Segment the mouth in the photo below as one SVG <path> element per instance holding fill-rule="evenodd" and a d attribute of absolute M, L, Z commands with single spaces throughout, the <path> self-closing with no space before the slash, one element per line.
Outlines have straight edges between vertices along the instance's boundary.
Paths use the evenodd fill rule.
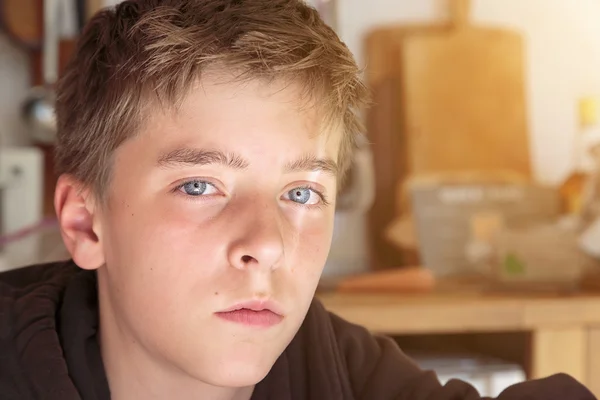
<path fill-rule="evenodd" d="M 279 324 L 284 318 L 279 308 L 275 303 L 267 302 L 252 301 L 250 302 L 241 303 L 222 311 L 216 312 L 216 316 L 227 321 L 243 325 L 255 327 L 266 328 Z"/>

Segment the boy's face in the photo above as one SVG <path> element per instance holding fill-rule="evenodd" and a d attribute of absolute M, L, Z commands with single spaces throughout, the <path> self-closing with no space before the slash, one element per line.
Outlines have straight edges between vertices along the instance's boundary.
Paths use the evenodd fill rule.
<path fill-rule="evenodd" d="M 107 206 L 94 215 L 94 227 L 106 263 L 98 272 L 104 323 L 118 325 L 102 328 L 118 333 L 155 359 L 210 384 L 222 386 L 247 386 L 261 380 L 298 330 L 310 304 L 329 250 L 332 235 L 336 186 L 336 161 L 340 140 L 340 133 L 321 134 L 315 109 L 300 107 L 296 93 L 298 87 L 254 82 L 247 84 L 214 84 L 209 80 L 195 88 L 175 114 L 156 112 L 147 120 L 140 134 L 124 143 L 116 152 Z M 226 312 L 240 307 L 259 308 L 267 307 L 271 310 Z"/>

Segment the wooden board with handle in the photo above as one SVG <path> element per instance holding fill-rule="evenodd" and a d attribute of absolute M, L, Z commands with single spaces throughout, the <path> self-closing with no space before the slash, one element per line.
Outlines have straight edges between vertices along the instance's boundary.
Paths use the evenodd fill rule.
<path fill-rule="evenodd" d="M 366 77 L 374 98 L 374 105 L 367 115 L 368 136 L 372 143 L 377 177 L 375 203 L 370 213 L 370 233 L 373 264 L 376 269 L 418 263 L 418 256 L 387 241 L 384 236 L 388 223 L 409 209 L 397 197 L 398 189 L 409 177 L 418 174 L 469 170 L 496 171 L 512 170 L 527 177 L 531 175 L 527 129 L 524 81 L 524 45 L 519 34 L 508 30 L 474 26 L 468 21 L 469 3 L 464 0 L 450 2 L 452 19 L 448 22 L 429 25 L 380 27 L 369 34 L 365 42 L 367 61 Z"/>
<path fill-rule="evenodd" d="M 402 117 L 399 110 L 401 87 L 401 70 L 400 55 L 405 39 L 413 35 L 425 35 L 447 31 L 451 26 L 445 23 L 432 25 L 393 25 L 379 27 L 368 33 L 364 43 L 367 67 L 365 73 L 367 83 L 372 93 L 374 106 L 368 110 L 366 121 L 367 133 L 374 154 L 375 186 L 375 200 L 369 216 L 371 263 L 374 269 L 382 269 L 394 266 L 415 264 L 417 260 L 405 251 L 384 239 L 383 232 L 396 212 L 395 192 L 398 180 L 409 172 L 406 158 L 398 157 L 398 149 L 405 148 L 404 137 L 399 134 L 402 124 Z"/>
<path fill-rule="evenodd" d="M 400 57 L 402 78 L 401 99 L 403 107 L 406 150 L 410 172 L 416 174 L 448 171 L 477 170 L 493 171 L 510 169 L 528 176 L 531 174 L 527 118 L 526 112 L 523 39 L 517 32 L 496 28 L 479 27 L 470 23 L 468 18 L 469 0 L 454 0 L 453 29 L 442 34 L 414 36 L 406 38 Z"/>

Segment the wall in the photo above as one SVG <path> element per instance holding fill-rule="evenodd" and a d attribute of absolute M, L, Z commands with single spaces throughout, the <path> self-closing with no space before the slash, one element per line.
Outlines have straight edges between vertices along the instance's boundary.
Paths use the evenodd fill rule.
<path fill-rule="evenodd" d="M 5 36 L 0 34 L 0 145 L 6 145 L 21 144 L 26 142 L 26 131 L 20 116 L 20 106 L 26 97 L 30 86 L 29 79 L 29 69 L 28 60 L 26 54 L 13 46 Z"/>
<path fill-rule="evenodd" d="M 544 182 L 553 183 L 559 182 L 568 172 L 570 166 L 573 136 L 577 130 L 577 102 L 580 97 L 588 95 L 600 96 L 600 0 L 579 0 L 575 2 L 560 0 L 472 0 L 472 15 L 475 22 L 513 28 L 523 33 L 527 44 L 528 106 L 532 155 L 532 162 L 537 178 Z M 410 22 L 429 22 L 448 17 L 448 4 L 447 0 L 338 0 L 338 31 L 363 66 L 369 62 L 363 59 L 361 48 L 363 35 L 373 26 L 379 24 Z"/>

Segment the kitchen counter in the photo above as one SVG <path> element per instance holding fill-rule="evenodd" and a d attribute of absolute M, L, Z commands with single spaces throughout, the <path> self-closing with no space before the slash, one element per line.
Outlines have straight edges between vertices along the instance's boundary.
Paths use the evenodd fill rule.
<path fill-rule="evenodd" d="M 389 335 L 412 335 L 451 334 L 468 335 L 522 331 L 530 333 L 529 349 L 526 355 L 530 378 L 537 378 L 560 372 L 566 372 L 585 384 L 600 398 L 600 297 L 600 293 L 583 293 L 571 294 L 549 293 L 501 292 L 492 293 L 473 287 L 433 292 L 428 294 L 401 295 L 322 293 L 318 295 L 326 308 L 349 321 L 364 326 L 372 331 Z"/>

